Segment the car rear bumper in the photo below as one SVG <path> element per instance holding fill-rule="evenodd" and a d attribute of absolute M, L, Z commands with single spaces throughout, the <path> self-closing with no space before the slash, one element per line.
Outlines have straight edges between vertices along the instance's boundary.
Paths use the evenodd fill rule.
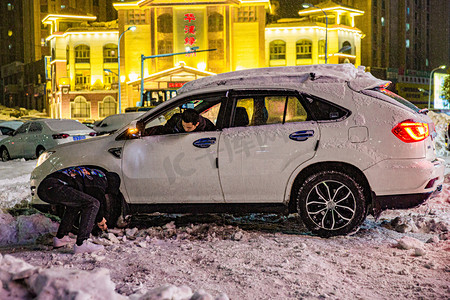
<path fill-rule="evenodd" d="M 437 186 L 435 191 L 431 192 L 415 194 L 394 195 L 386 196 L 374 196 L 373 201 L 375 208 L 382 211 L 388 209 L 407 209 L 415 207 L 420 205 L 424 203 L 429 199 L 440 193 L 442 189 L 442 185 Z"/>
<path fill-rule="evenodd" d="M 443 160 L 438 158 L 432 161 L 424 159 L 389 160 L 382 161 L 364 171 L 367 179 L 373 192 L 378 197 L 384 197 L 388 198 L 404 194 L 406 198 L 415 198 L 407 195 L 431 195 L 438 187 L 442 185 L 444 181 L 445 163 Z"/>

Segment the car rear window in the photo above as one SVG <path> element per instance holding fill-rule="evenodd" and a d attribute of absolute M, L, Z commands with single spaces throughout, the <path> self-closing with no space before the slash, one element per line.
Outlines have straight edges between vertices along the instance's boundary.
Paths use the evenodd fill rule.
<path fill-rule="evenodd" d="M 77 121 L 73 120 L 51 120 L 53 121 L 48 121 L 46 122 L 49 128 L 54 131 L 58 131 L 61 132 L 69 130 L 88 130 L 89 128 L 83 124 Z"/>
<path fill-rule="evenodd" d="M 396 104 L 400 104 L 409 108 L 416 112 L 419 112 L 420 110 L 419 108 L 409 101 L 394 93 L 382 87 L 377 87 L 371 90 L 366 90 L 362 92 L 364 93 L 377 98 L 383 100 Z M 388 97 L 390 98 L 386 98 L 386 96 Z"/>

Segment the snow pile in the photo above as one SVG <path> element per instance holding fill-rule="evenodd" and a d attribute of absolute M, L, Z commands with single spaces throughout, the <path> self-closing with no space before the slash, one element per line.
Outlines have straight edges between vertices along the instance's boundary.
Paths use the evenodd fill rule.
<path fill-rule="evenodd" d="M 224 86 L 245 86 L 268 85 L 279 86 L 280 84 L 291 85 L 298 85 L 306 82 L 309 78 L 313 85 L 319 82 L 340 82 L 351 81 L 355 90 L 360 90 L 368 87 L 381 85 L 387 82 L 376 78 L 368 72 L 364 72 L 365 67 L 355 68 L 354 64 L 328 64 L 326 65 L 310 65 L 282 67 L 276 67 L 249 69 L 218 74 L 213 76 L 204 77 L 187 83 L 178 90 L 178 94 L 186 93 L 194 90 Z"/>
<path fill-rule="evenodd" d="M 229 300 L 228 295 L 221 293 L 215 299 L 208 293 L 201 289 L 194 292 L 188 286 L 181 286 L 167 285 L 147 291 L 143 290 L 139 293 L 134 294 L 129 297 L 118 294 L 115 290 L 115 284 L 111 281 L 109 269 L 99 268 L 94 270 L 88 271 L 58 267 L 47 269 L 42 269 L 31 265 L 22 260 L 9 255 L 4 256 L 0 255 L 0 299 L 94 299 L 123 300 L 127 299 L 138 300 Z"/>
<path fill-rule="evenodd" d="M 9 255 L 0 256 L 0 277 L 3 287 L 0 287 L 0 299 L 7 299 L 68 299 L 126 299 L 126 297 L 120 295 L 115 292 L 115 285 L 110 279 L 109 270 L 101 268 L 93 271 L 68 270 L 63 268 L 56 268 L 43 270 L 35 267 L 21 260 Z"/>
<path fill-rule="evenodd" d="M 0 211 L 6 209 L 11 208 L 20 203 L 28 203 L 31 201 L 30 182 L 30 175 L 36 164 L 35 160 L 26 161 L 23 159 L 18 159 L 5 162 L 0 162 Z"/>
<path fill-rule="evenodd" d="M 25 215 L 21 215 L 17 217 L 13 217 L 12 215 L 5 213 L 0 213 L 0 246 L 3 246 L 13 244 L 26 244 L 35 242 L 37 238 L 45 234 L 57 231 L 58 223 L 53 221 L 41 214 Z"/>
<path fill-rule="evenodd" d="M 427 114 L 433 121 L 434 122 L 437 133 L 437 135 L 435 139 L 436 147 L 436 153 L 438 157 L 448 157 L 450 154 L 445 145 L 445 136 L 448 135 L 447 128 L 448 125 L 450 121 L 450 116 L 446 114 L 442 113 L 436 113 L 431 111 Z"/>

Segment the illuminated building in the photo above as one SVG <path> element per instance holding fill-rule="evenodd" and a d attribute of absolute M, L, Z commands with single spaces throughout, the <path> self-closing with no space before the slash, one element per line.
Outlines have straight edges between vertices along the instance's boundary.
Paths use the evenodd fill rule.
<path fill-rule="evenodd" d="M 328 62 L 332 64 L 345 63 L 352 63 L 356 66 L 361 65 L 361 40 L 363 33 L 357 28 L 355 28 L 355 18 L 364 14 L 364 11 L 358 10 L 351 7 L 338 4 L 332 1 L 328 1 L 311 8 L 300 10 L 298 13 L 301 18 L 280 19 L 275 23 L 266 25 L 266 66 L 286 66 L 316 64 L 320 64 L 325 63 L 325 52 L 327 52 Z M 328 19 L 328 25 L 327 27 L 324 13 L 325 12 Z M 324 51 L 326 43 L 328 51 Z M 327 43 L 325 42 L 325 37 L 327 37 Z"/>
<path fill-rule="evenodd" d="M 266 24 L 266 14 L 273 11 L 269 0 L 225 0 L 188 2 L 183 0 L 136 0 L 117 2 L 113 4 L 118 13 L 117 27 L 88 26 L 85 22 L 93 22 L 92 16 L 84 15 L 47 15 L 43 22 L 52 26 L 52 33 L 47 39 L 52 48 L 51 73 L 55 75 L 52 79 L 51 116 L 84 119 L 97 119 L 103 117 L 106 111 L 111 112 L 118 107 L 118 98 L 116 86 L 118 69 L 117 56 L 109 56 L 107 46 L 118 50 L 118 37 L 122 34 L 120 47 L 121 103 L 122 112 L 128 107 L 153 105 L 173 97 L 179 87 L 191 80 L 219 73 L 251 68 L 324 63 L 322 41 L 326 29 L 321 12 L 305 10 L 300 12 L 297 19 L 282 19 L 275 23 Z M 329 17 L 328 36 L 328 63 L 339 63 L 350 62 L 357 66 L 361 63 L 360 49 L 362 32 L 354 26 L 354 18 L 363 14 L 363 11 L 333 3 L 327 9 Z M 161 54 L 186 52 L 186 50 L 215 50 L 147 59 L 143 62 L 144 94 L 141 103 L 141 56 L 147 57 Z M 271 46 L 281 41 L 284 43 L 284 59 L 280 54 L 280 47 Z M 107 99 L 109 110 L 101 109 Z M 131 26 L 137 26 L 135 31 L 127 31 Z M 105 68 L 113 71 L 106 76 Z"/>
<path fill-rule="evenodd" d="M 117 50 L 118 30 L 116 21 L 99 23 L 87 25 L 86 21 L 94 21 L 97 17 L 86 15 L 68 15 L 48 14 L 42 22 L 51 25 L 51 35 L 46 38 L 52 49 L 49 70 L 51 74 L 49 102 L 50 116 L 54 118 L 70 118 L 83 120 L 88 119 L 98 119 L 117 112 L 117 92 L 116 87 L 118 79 L 117 74 Z"/>

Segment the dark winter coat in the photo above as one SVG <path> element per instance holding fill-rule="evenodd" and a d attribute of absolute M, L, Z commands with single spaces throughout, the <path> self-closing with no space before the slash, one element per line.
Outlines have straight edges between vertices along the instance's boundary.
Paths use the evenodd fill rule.
<path fill-rule="evenodd" d="M 107 174 L 100 170 L 81 166 L 71 167 L 60 170 L 47 176 L 47 178 L 55 178 L 75 189 L 83 192 L 99 200 L 100 204 L 100 208 L 96 218 L 96 222 L 100 222 L 103 218 L 105 214 L 104 209 L 106 200 L 105 195 L 106 193 L 117 195 L 119 191 L 120 180 L 115 180 L 118 176 L 112 173 L 107 177 Z"/>

